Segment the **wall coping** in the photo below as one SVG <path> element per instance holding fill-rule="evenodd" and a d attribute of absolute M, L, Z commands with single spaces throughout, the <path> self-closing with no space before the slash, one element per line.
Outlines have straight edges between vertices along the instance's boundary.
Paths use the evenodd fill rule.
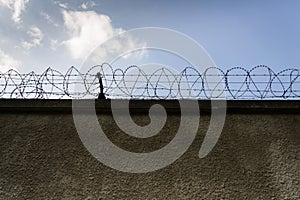
<path fill-rule="evenodd" d="M 21 112 L 30 113 L 67 113 L 72 114 L 72 100 L 65 100 L 23 99 L 0 99 L 0 110 L 1 114 L 6 113 L 23 113 Z M 269 114 L 298 113 L 300 114 L 300 100 L 227 100 L 227 113 L 248 113 L 261 114 L 265 113 Z M 180 108 L 177 100 L 130 100 L 130 113 L 149 113 L 149 107 L 154 104 L 160 104 L 164 106 L 167 112 L 174 113 L 180 113 Z M 107 99 L 105 100 L 95 100 L 95 108 L 97 112 L 104 113 L 111 113 L 110 104 L 112 100 Z M 200 112 L 207 113 L 211 113 L 211 100 L 183 100 L 186 101 L 198 101 Z M 113 100 L 119 103 L 118 109 L 126 109 L 125 100 Z M 75 100 L 80 102 L 87 101 L 92 101 L 92 99 L 88 100 Z"/>

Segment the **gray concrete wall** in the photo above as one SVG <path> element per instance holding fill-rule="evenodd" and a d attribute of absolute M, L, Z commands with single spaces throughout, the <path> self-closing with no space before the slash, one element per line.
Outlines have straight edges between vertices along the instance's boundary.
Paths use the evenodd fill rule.
<path fill-rule="evenodd" d="M 14 102 L 0 101 L 0 199 L 295 199 L 300 199 L 300 163 L 299 159 L 300 151 L 300 141 L 299 137 L 300 123 L 300 112 L 283 112 L 292 107 L 291 111 L 299 110 L 299 102 L 294 102 L 289 104 L 277 102 L 266 104 L 255 102 L 241 105 L 233 113 L 234 103 L 229 104 L 229 110 L 221 137 L 213 151 L 203 159 L 198 159 L 198 153 L 209 123 L 210 117 L 209 112 L 201 116 L 200 128 L 193 144 L 183 156 L 170 166 L 154 172 L 143 174 L 132 174 L 120 172 L 105 166 L 90 155 L 81 142 L 75 128 L 72 115 L 68 110 L 70 103 L 54 102 L 49 106 L 49 101 L 40 104 L 32 101 L 20 101 Z M 143 140 L 131 138 L 120 131 L 114 122 L 110 112 L 99 113 L 100 122 L 107 135 L 114 143 L 127 150 L 138 152 L 146 152 L 161 148 L 169 142 L 177 131 L 179 119 L 179 114 L 175 112 L 169 115 L 166 125 L 158 136 Z M 150 121 L 146 112 L 137 112 L 132 114 L 134 120 L 141 125 L 145 124 Z M 38 104 L 40 109 L 33 110 Z M 58 112 L 65 109 L 66 112 Z"/>

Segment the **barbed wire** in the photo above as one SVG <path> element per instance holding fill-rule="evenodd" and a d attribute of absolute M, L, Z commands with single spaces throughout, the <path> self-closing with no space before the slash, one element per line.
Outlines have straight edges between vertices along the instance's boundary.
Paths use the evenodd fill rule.
<path fill-rule="evenodd" d="M 300 69 L 285 69 L 279 72 L 274 72 L 271 68 L 262 65 L 254 67 L 250 70 L 240 67 L 234 67 L 224 71 L 222 69 L 210 67 L 201 72 L 192 67 L 187 67 L 180 71 L 177 71 L 172 68 L 164 67 L 157 67 L 144 69 L 135 65 L 124 69 L 119 68 L 115 69 L 110 65 L 105 63 L 104 64 L 91 67 L 85 74 L 74 67 L 69 68 L 65 74 L 49 67 L 45 72 L 38 74 L 31 72 L 26 74 L 22 74 L 12 69 L 4 73 L 0 73 L 0 98 L 6 98 L 13 99 L 17 98 L 26 99 L 75 99 L 98 98 L 101 93 L 107 98 L 116 99 L 192 99 L 210 99 L 215 98 L 238 99 L 296 99 L 300 97 Z"/>

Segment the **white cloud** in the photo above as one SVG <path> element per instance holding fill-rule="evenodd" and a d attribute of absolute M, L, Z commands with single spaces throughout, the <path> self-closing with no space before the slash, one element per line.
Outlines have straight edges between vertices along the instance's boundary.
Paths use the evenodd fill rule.
<path fill-rule="evenodd" d="M 56 23 L 54 21 L 51 17 L 50 15 L 49 15 L 45 12 L 41 11 L 40 14 L 48 23 L 56 27 L 60 26 Z"/>
<path fill-rule="evenodd" d="M 86 58 L 90 51 L 94 49 L 98 44 L 103 42 L 114 34 L 114 30 L 111 24 L 111 21 L 109 17 L 105 15 L 100 15 L 93 11 L 81 12 L 63 11 L 64 22 L 66 27 L 70 33 L 71 39 L 64 42 L 64 43 L 70 51 L 73 58 L 78 59 L 82 59 Z"/>
<path fill-rule="evenodd" d="M 64 9 L 68 9 L 68 4 L 65 4 L 58 1 L 54 1 L 54 4 L 59 6 L 60 7 Z"/>
<path fill-rule="evenodd" d="M 14 4 L 14 10 L 12 18 L 15 21 L 13 22 L 20 23 L 21 20 L 20 17 L 21 14 L 25 9 L 26 4 L 30 1 L 28 0 L 16 0 Z"/>
<path fill-rule="evenodd" d="M 18 24 L 21 22 L 21 17 L 20 17 L 23 11 L 25 10 L 26 6 L 26 4 L 30 1 L 28 0 L 0 0 L 0 5 L 5 6 L 12 10 L 13 11 L 12 18 L 13 21 Z"/>
<path fill-rule="evenodd" d="M 86 2 L 82 4 L 81 3 L 81 8 L 85 10 L 90 9 L 88 8 L 92 8 L 97 5 L 96 4 L 94 1 L 91 0 Z"/>
<path fill-rule="evenodd" d="M 41 41 L 42 41 L 44 35 L 43 34 L 41 30 L 37 27 L 36 26 L 32 26 L 28 32 L 27 33 L 31 39 L 30 41 L 24 41 L 21 43 L 23 48 L 26 48 L 24 49 L 28 50 L 34 47 L 39 46 L 41 45 Z"/>
<path fill-rule="evenodd" d="M 86 2 L 85 4 L 84 2 L 81 6 L 81 8 L 86 10 L 87 9 L 88 9 Z"/>
<path fill-rule="evenodd" d="M 56 50 L 59 45 L 59 44 L 58 40 L 52 39 L 50 41 L 50 47 L 54 52 Z"/>
<path fill-rule="evenodd" d="M 10 69 L 15 69 L 20 66 L 21 62 L 8 55 L 0 49 L 0 70 L 3 74 L 4 73 Z"/>
<path fill-rule="evenodd" d="M 0 5 L 2 5 L 10 8 L 13 3 L 13 0 L 0 0 Z"/>
<path fill-rule="evenodd" d="M 89 54 L 98 46 L 102 43 L 110 38 L 114 35 L 125 31 L 121 29 L 115 29 L 112 25 L 111 20 L 108 16 L 97 13 L 93 11 L 81 11 L 83 12 L 66 11 L 62 11 L 65 25 L 70 35 L 70 39 L 63 42 L 62 44 L 66 46 L 69 50 L 73 59 L 86 59 Z M 96 59 L 105 60 L 107 54 L 113 52 L 121 52 L 125 49 L 133 48 L 138 44 L 135 40 L 131 38 L 126 38 L 121 41 L 114 41 L 110 43 L 112 45 L 106 47 L 102 51 L 102 55 Z"/>

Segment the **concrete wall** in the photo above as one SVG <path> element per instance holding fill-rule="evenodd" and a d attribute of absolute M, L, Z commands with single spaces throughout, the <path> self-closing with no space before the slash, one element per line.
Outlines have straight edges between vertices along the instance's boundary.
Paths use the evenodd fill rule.
<path fill-rule="evenodd" d="M 201 116 L 200 128 L 193 144 L 183 156 L 170 166 L 154 172 L 143 174 L 132 174 L 120 172 L 105 166 L 91 156 L 82 144 L 74 126 L 72 115 L 68 110 L 71 102 L 52 102 L 50 107 L 48 101 L 44 102 L 24 101 L 0 101 L 0 199 L 296 199 L 300 199 L 300 163 L 299 159 L 300 151 L 300 141 L 299 137 L 300 123 L 299 102 L 276 102 L 263 104 L 259 102 L 230 103 L 225 125 L 220 139 L 213 151 L 203 159 L 198 159 L 198 153 L 210 119 L 209 112 Z M 158 136 L 144 140 L 131 138 L 122 133 L 115 124 L 110 112 L 102 112 L 100 122 L 108 136 L 114 143 L 127 150 L 138 152 L 152 151 L 161 147 L 168 143 L 177 131 L 179 119 L 179 114 L 175 112 L 169 115 L 166 125 Z M 141 125 L 145 124 L 150 121 L 146 112 L 137 112 L 132 114 L 134 120 Z M 62 109 L 66 112 L 57 112 Z M 101 103 L 106 106 L 107 102 Z"/>

